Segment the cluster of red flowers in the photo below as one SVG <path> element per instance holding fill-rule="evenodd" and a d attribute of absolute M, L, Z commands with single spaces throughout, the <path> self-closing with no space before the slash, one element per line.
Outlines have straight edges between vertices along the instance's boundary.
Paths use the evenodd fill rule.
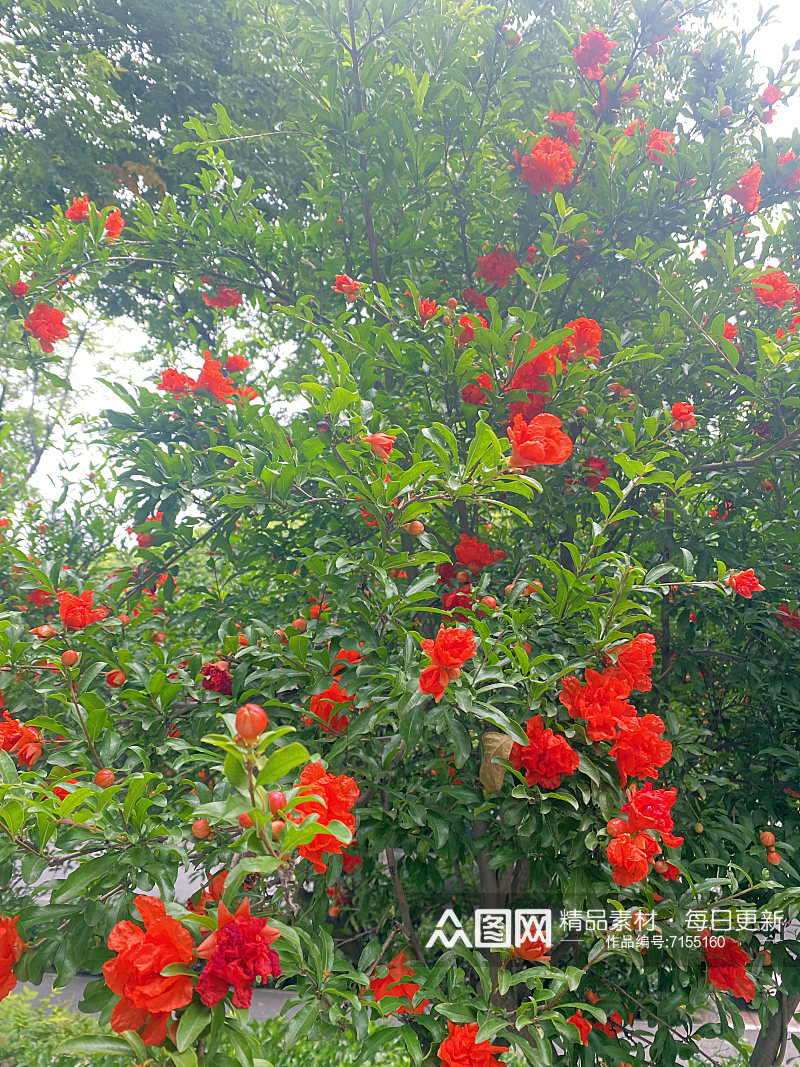
<path fill-rule="evenodd" d="M 358 786 L 352 778 L 344 775 L 335 776 L 327 772 L 318 760 L 306 765 L 301 773 L 299 796 L 308 797 L 295 806 L 289 814 L 289 818 L 299 823 L 307 816 L 315 813 L 318 817 L 316 826 L 323 827 L 334 821 L 342 823 L 352 834 L 355 829 L 355 818 L 352 809 L 360 793 Z M 310 843 L 298 846 L 299 854 L 309 860 L 317 872 L 322 873 L 328 868 L 321 856 L 325 854 L 342 854 L 347 846 L 330 833 L 319 833 Z"/>
<path fill-rule="evenodd" d="M 377 1003 L 386 997 L 397 998 L 407 1002 L 402 1004 L 394 1010 L 396 1014 L 420 1014 L 429 1002 L 427 998 L 414 1007 L 413 1000 L 420 987 L 418 983 L 405 980 L 415 976 L 415 971 L 408 964 L 405 952 L 401 950 L 387 965 L 387 971 L 385 975 L 373 977 L 368 985 Z"/>
<path fill-rule="evenodd" d="M 617 42 L 609 40 L 604 32 L 594 27 L 587 33 L 582 35 L 578 46 L 572 53 L 580 73 L 590 80 L 600 80 L 604 76 L 600 64 L 606 64 L 610 57 L 610 51 L 617 47 Z"/>
<path fill-rule="evenodd" d="M 652 714 L 637 716 L 635 707 L 626 699 L 633 690 L 645 692 L 652 688 L 651 675 L 655 644 L 654 635 L 646 633 L 615 649 L 616 663 L 599 672 L 586 668 L 583 685 L 575 675 L 564 678 L 559 699 L 572 717 L 586 720 L 586 734 L 592 741 L 614 741 L 609 753 L 617 762 L 623 787 L 629 778 L 656 778 L 658 769 L 669 760 L 672 749 L 671 743 L 661 737 L 665 727 L 661 718 Z"/>
<path fill-rule="evenodd" d="M 602 329 L 595 319 L 580 317 L 565 324 L 565 328 L 573 331 L 561 343 L 535 355 L 521 364 L 503 386 L 505 392 L 526 391 L 527 400 L 515 400 L 509 406 L 509 416 L 512 420 L 518 415 L 529 421 L 544 411 L 546 396 L 550 393 L 552 384 L 551 379 L 556 373 L 556 358 L 560 363 L 563 372 L 571 364 L 585 359 L 596 363 L 600 358 L 599 342 L 602 338 Z M 462 401 L 479 406 L 489 403 L 489 394 L 494 391 L 492 382 L 487 373 L 480 373 L 475 383 L 468 383 L 462 390 Z M 532 338 L 529 347 L 529 352 L 535 348 L 537 342 Z"/>
<path fill-rule="evenodd" d="M 761 200 L 759 189 L 761 179 L 763 175 L 759 165 L 755 162 L 737 181 L 735 185 L 725 191 L 725 195 L 728 195 L 740 203 L 746 212 L 751 213 L 757 211 Z"/>
<path fill-rule="evenodd" d="M 245 401 L 253 399 L 259 395 L 251 386 L 237 387 L 234 381 L 223 374 L 221 362 L 211 357 L 210 352 L 206 350 L 204 354 L 204 362 L 197 379 L 169 367 L 163 371 L 157 388 L 178 397 L 191 394 L 206 393 L 225 403 L 231 403 L 236 396 Z M 234 354 L 227 361 L 225 369 L 233 372 L 247 368 L 250 364 L 244 357 Z"/>
<path fill-rule="evenodd" d="M 52 353 L 55 341 L 69 338 L 69 332 L 64 325 L 64 312 L 54 308 L 44 302 L 38 302 L 23 323 L 23 327 L 38 341 L 43 352 Z"/>
<path fill-rule="evenodd" d="M 503 1062 L 496 1059 L 496 1054 L 508 1052 L 506 1048 L 492 1045 L 489 1041 L 476 1042 L 479 1027 L 477 1023 L 458 1025 L 448 1019 L 448 1035 L 439 1047 L 438 1054 L 443 1067 L 506 1067 Z"/>
<path fill-rule="evenodd" d="M 797 285 L 791 282 L 783 271 L 776 269 L 767 272 L 753 279 L 751 283 L 755 297 L 762 305 L 782 308 L 789 302 L 794 302 L 796 306 L 800 300 L 800 290 Z"/>
<path fill-rule="evenodd" d="M 616 818 L 611 820 L 608 827 L 611 838 L 607 846 L 607 856 L 612 866 L 614 882 L 620 886 L 628 886 L 645 878 L 648 874 L 655 857 L 661 853 L 661 846 L 651 831 L 656 831 L 664 844 L 671 848 L 678 848 L 683 842 L 683 838 L 672 833 L 674 827 L 671 811 L 677 797 L 677 790 L 655 789 L 649 781 L 643 788 L 628 790 L 629 801 L 621 809 L 628 819 Z"/>
<path fill-rule="evenodd" d="M 70 221 L 79 222 L 88 222 L 90 218 L 90 204 L 88 194 L 78 198 L 74 197 L 71 205 L 65 210 L 64 217 Z M 114 209 L 109 212 L 104 224 L 104 229 L 109 243 L 118 239 L 125 225 L 120 209 Z"/>
<path fill-rule="evenodd" d="M 544 727 L 541 715 L 537 715 L 527 721 L 526 730 L 529 745 L 523 746 L 515 742 L 512 748 L 509 759 L 516 769 L 525 771 L 526 782 L 530 787 L 535 785 L 547 790 L 553 790 L 559 788 L 563 776 L 574 774 L 579 764 L 579 757 L 564 737 Z"/>
<path fill-rule="evenodd" d="M 509 249 L 499 246 L 486 255 L 478 257 L 475 277 L 484 279 L 487 283 L 495 285 L 499 288 L 506 287 L 520 264 L 513 253 Z"/>
<path fill-rule="evenodd" d="M 766 124 L 770 124 L 774 117 L 775 111 L 772 105 L 780 101 L 783 97 L 782 91 L 770 83 L 765 88 L 759 95 L 758 99 L 758 103 L 766 109 L 761 116 L 761 121 Z"/>
<path fill-rule="evenodd" d="M 191 1003 L 194 987 L 192 975 L 183 973 L 164 975 L 167 968 L 186 967 L 197 957 L 207 961 L 197 980 L 197 992 L 202 1002 L 210 1008 L 218 1004 L 232 987 L 234 1008 L 250 1007 L 253 987 L 257 979 L 264 981 L 281 973 L 277 955 L 270 946 L 280 934 L 263 919 L 251 917 L 249 900 L 244 900 L 233 914 L 219 901 L 217 927 L 195 950 L 191 933 L 167 913 L 163 900 L 140 894 L 133 900 L 143 925 L 126 920 L 117 923 L 109 933 L 108 948 L 117 954 L 102 967 L 109 989 L 120 997 L 112 1012 L 111 1025 L 114 1032 L 139 1031 L 146 1045 L 159 1045 L 165 1041 L 172 1012 Z M 223 888 L 225 871 L 217 879 L 219 893 L 208 898 L 218 900 Z M 204 906 L 191 908 L 196 914 L 204 913 Z"/>
<path fill-rule="evenodd" d="M 423 639 L 421 648 L 430 658 L 431 664 L 422 670 L 419 680 L 419 691 L 434 696 L 436 703 L 440 701 L 450 681 L 459 678 L 464 662 L 475 654 L 476 645 L 472 629 L 455 628 L 446 628 L 442 625 L 435 639 Z"/>

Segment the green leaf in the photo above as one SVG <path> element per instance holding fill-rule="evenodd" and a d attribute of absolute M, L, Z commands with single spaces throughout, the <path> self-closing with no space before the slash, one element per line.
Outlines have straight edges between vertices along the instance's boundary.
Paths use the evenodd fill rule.
<path fill-rule="evenodd" d="M 193 1046 L 200 1035 L 211 1023 L 211 1011 L 198 1001 L 192 1001 L 182 1015 L 179 1022 L 175 1041 L 178 1051 L 182 1052 Z"/>

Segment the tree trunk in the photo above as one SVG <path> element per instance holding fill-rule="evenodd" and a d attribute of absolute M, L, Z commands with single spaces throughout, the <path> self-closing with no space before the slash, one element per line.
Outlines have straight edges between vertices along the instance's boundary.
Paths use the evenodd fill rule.
<path fill-rule="evenodd" d="M 782 1063 L 785 1055 L 788 1038 L 788 1027 L 800 1003 L 800 995 L 788 996 L 778 992 L 779 1010 L 769 1020 L 766 1026 L 761 1029 L 750 1059 L 750 1067 L 773 1067 Z"/>

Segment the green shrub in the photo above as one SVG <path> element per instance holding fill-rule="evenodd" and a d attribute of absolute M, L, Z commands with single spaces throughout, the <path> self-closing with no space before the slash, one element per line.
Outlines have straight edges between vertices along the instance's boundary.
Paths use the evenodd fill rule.
<path fill-rule="evenodd" d="M 37 998 L 35 993 L 25 988 L 10 994 L 0 1005 L 0 1067 L 122 1067 L 124 1061 L 117 1057 L 102 1055 L 88 1055 L 77 1058 L 73 1055 L 58 1055 L 56 1048 L 65 1040 L 93 1036 L 105 1031 L 94 1018 L 69 1011 L 48 1000 Z"/>

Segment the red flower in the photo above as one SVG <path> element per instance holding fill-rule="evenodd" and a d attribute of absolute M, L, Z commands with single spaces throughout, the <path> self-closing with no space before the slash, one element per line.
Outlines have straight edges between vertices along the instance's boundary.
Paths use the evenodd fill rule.
<path fill-rule="evenodd" d="M 573 330 L 573 336 L 566 338 L 560 347 L 559 354 L 565 362 L 571 363 L 583 358 L 597 362 L 600 358 L 599 343 L 602 338 L 602 329 L 596 320 L 583 317 L 565 323 L 565 329 Z"/>
<path fill-rule="evenodd" d="M 326 772 L 319 760 L 306 765 L 301 774 L 299 795 L 322 798 L 305 800 L 296 806 L 288 816 L 298 823 L 309 814 L 318 814 L 317 826 L 324 827 L 334 820 L 343 823 L 351 833 L 355 831 L 355 817 L 351 811 L 360 793 L 357 783 L 347 775 L 336 776 Z M 331 834 L 320 833 L 309 843 L 298 847 L 300 855 L 310 860 L 316 871 L 321 873 L 326 870 L 326 864 L 321 858 L 324 853 L 341 854 L 347 846 Z"/>
<path fill-rule="evenodd" d="M 590 457 L 581 462 L 581 467 L 588 471 L 589 470 L 596 472 L 592 474 L 585 473 L 583 476 L 586 485 L 594 491 L 607 478 L 610 473 L 610 467 L 604 460 L 598 457 Z"/>
<path fill-rule="evenodd" d="M 504 1047 L 491 1045 L 488 1040 L 476 1044 L 476 1038 L 479 1028 L 477 1023 L 458 1025 L 448 1020 L 448 1035 L 439 1047 L 438 1052 L 442 1064 L 446 1067 L 505 1067 L 504 1063 L 495 1058 L 496 1054 L 507 1052 Z"/>
<path fill-rule="evenodd" d="M 566 188 L 571 180 L 575 165 L 575 161 L 568 145 L 562 139 L 543 136 L 534 144 L 529 153 L 523 156 L 520 161 L 520 179 L 522 183 L 527 183 L 532 194 L 538 195 L 544 192 L 553 192 L 557 187 Z"/>
<path fill-rule="evenodd" d="M 603 32 L 594 27 L 587 33 L 582 35 L 578 46 L 572 53 L 581 74 L 591 80 L 600 80 L 603 75 L 600 65 L 608 62 L 610 57 L 610 51 L 617 46 L 617 41 L 610 41 Z"/>
<path fill-rule="evenodd" d="M 250 362 L 246 357 L 240 354 L 232 353 L 228 358 L 223 369 L 229 373 L 243 371 L 249 368 Z"/>
<path fill-rule="evenodd" d="M 460 669 L 466 660 L 471 658 L 475 654 L 476 645 L 472 629 L 448 628 L 441 626 L 435 639 L 422 639 L 422 649 L 430 658 L 434 665 L 447 671 Z"/>
<path fill-rule="evenodd" d="M 624 1025 L 622 1017 L 618 1011 L 614 1011 L 607 1019 L 606 1023 L 602 1024 L 598 1022 L 593 1023 L 594 1027 L 610 1038 L 615 1038 L 622 1029 Z M 629 1021 L 633 1020 L 632 1014 L 629 1014 Z"/>
<path fill-rule="evenodd" d="M 222 373 L 220 361 L 212 358 L 207 350 L 204 354 L 204 363 L 194 387 L 194 391 L 206 391 L 218 399 L 227 402 L 227 398 L 237 391 L 232 380 L 225 377 Z"/>
<path fill-rule="evenodd" d="M 694 428 L 698 423 L 694 415 L 694 406 L 686 402 L 677 402 L 672 405 L 671 410 L 672 421 L 671 429 L 678 431 Z"/>
<path fill-rule="evenodd" d="M 629 801 L 621 807 L 622 814 L 627 814 L 628 830 L 632 834 L 645 830 L 657 830 L 668 847 L 676 848 L 683 844 L 684 839 L 673 834 L 674 825 L 671 812 L 677 797 L 677 790 L 655 789 L 649 781 L 643 788 L 629 790 Z"/>
<path fill-rule="evenodd" d="M 800 611 L 796 607 L 792 613 L 786 603 L 780 603 L 778 612 L 773 616 L 787 628 L 796 630 L 800 630 Z"/>
<path fill-rule="evenodd" d="M 652 687 L 651 673 L 653 668 L 654 655 L 656 644 L 653 634 L 649 633 L 642 633 L 630 641 L 611 650 L 616 654 L 616 667 L 608 669 L 616 676 L 623 678 L 628 684 L 631 690 L 646 692 L 650 691 Z"/>
<path fill-rule="evenodd" d="M 47 590 L 39 588 L 32 591 L 27 595 L 26 600 L 38 608 L 42 609 L 52 604 L 52 596 Z"/>
<path fill-rule="evenodd" d="M 89 199 L 88 194 L 79 198 L 73 197 L 72 204 L 65 210 L 65 218 L 71 221 L 78 222 L 87 222 L 90 216 Z"/>
<path fill-rule="evenodd" d="M 541 936 L 533 937 L 526 935 L 512 951 L 512 957 L 526 960 L 528 962 L 550 963 L 550 958 L 548 954 L 551 946 L 547 945 Z"/>
<path fill-rule="evenodd" d="M 506 431 L 511 443 L 510 465 L 516 468 L 525 469 L 532 466 L 548 464 L 560 464 L 566 461 L 572 453 L 573 444 L 571 439 L 561 431 L 561 420 L 552 414 L 541 414 L 526 422 L 518 413 Z"/>
<path fill-rule="evenodd" d="M 392 435 L 382 432 L 376 432 L 365 436 L 364 441 L 367 443 L 375 457 L 384 462 L 388 462 L 388 457 L 391 453 L 393 449 L 393 445 L 397 435 Z"/>
<path fill-rule="evenodd" d="M 424 323 L 432 319 L 436 315 L 437 307 L 435 301 L 428 299 L 418 299 L 417 304 L 418 308 L 418 312 L 421 322 Z"/>
<path fill-rule="evenodd" d="M 506 558 L 506 552 L 500 549 L 490 550 L 488 544 L 478 540 L 476 536 L 470 537 L 465 534 L 460 534 L 459 542 L 454 549 L 454 554 L 457 561 L 466 566 L 473 575 L 479 575 L 483 569 Z"/>
<path fill-rule="evenodd" d="M 776 269 L 767 272 L 753 279 L 751 283 L 755 297 L 762 305 L 783 308 L 785 304 L 796 299 L 800 294 L 798 287 L 793 283 L 789 282 L 788 278 L 784 272 Z"/>
<path fill-rule="evenodd" d="M 607 857 L 613 868 L 613 878 L 616 885 L 624 887 L 644 879 L 649 874 L 650 862 L 648 854 L 648 840 L 657 846 L 655 851 L 659 851 L 657 845 L 650 836 L 642 833 L 633 836 L 629 833 L 623 833 L 609 841 L 607 847 Z"/>
<path fill-rule="evenodd" d="M 71 790 L 67 790 L 61 786 L 55 786 L 53 789 L 53 793 L 56 798 L 61 801 L 65 800 L 69 796 L 72 791 Z M 64 783 L 72 785 L 77 784 L 77 779 L 71 778 L 64 780 Z"/>
<path fill-rule="evenodd" d="M 4 721 L 0 722 L 0 749 L 17 754 L 17 758 L 20 765 L 31 767 L 36 763 L 41 756 L 43 748 L 42 738 L 36 729 L 30 727 L 11 717 L 8 711 L 4 710 L 3 715 Z"/>
<path fill-rule="evenodd" d="M 681 873 L 678 867 L 671 863 L 665 861 L 666 863 L 666 869 L 659 872 L 664 879 L 665 880 L 671 880 L 680 881 Z"/>
<path fill-rule="evenodd" d="M 110 612 L 107 607 L 92 608 L 93 592 L 85 589 L 78 597 L 66 590 L 60 590 L 56 593 L 59 604 L 59 614 L 62 621 L 68 629 L 82 629 L 89 625 L 103 620 Z"/>
<path fill-rule="evenodd" d="M 35 339 L 39 341 L 41 350 L 46 353 L 52 353 L 55 341 L 68 338 L 70 333 L 64 325 L 64 312 L 51 307 L 47 303 L 39 302 L 33 309 L 23 323 L 24 329 L 31 333 Z"/>
<path fill-rule="evenodd" d="M 232 695 L 232 678 L 229 672 L 229 664 L 225 661 L 218 661 L 218 663 L 204 665 L 199 673 L 203 676 L 202 688 L 207 691 L 217 692 L 223 695 Z"/>
<path fill-rule="evenodd" d="M 112 1014 L 111 1025 L 115 1032 L 145 1028 L 141 1035 L 145 1044 L 156 1045 L 165 1041 L 170 1017 L 173 1011 L 190 1003 L 193 993 L 192 977 L 188 975 L 163 976 L 162 970 L 176 964 L 189 965 L 194 956 L 191 934 L 174 919 L 166 915 L 164 903 L 156 898 L 140 894 L 134 901 L 145 928 L 126 920 L 117 923 L 109 933 L 108 947 L 118 955 L 104 964 L 103 973 L 109 988 L 121 997 Z"/>
<path fill-rule="evenodd" d="M 450 677 L 447 671 L 434 665 L 431 665 L 424 668 L 421 672 L 418 684 L 420 692 L 434 697 L 436 703 L 440 702 L 449 683 Z"/>
<path fill-rule="evenodd" d="M 207 306 L 217 309 L 223 309 L 238 306 L 242 304 L 242 296 L 234 289 L 221 284 L 218 287 L 217 293 L 213 296 L 210 296 L 205 292 L 202 297 L 203 301 Z"/>
<path fill-rule="evenodd" d="M 205 914 L 207 904 L 219 901 L 223 895 L 226 878 L 229 872 L 223 868 L 209 883 L 207 887 L 203 887 L 198 900 L 195 904 L 191 899 L 187 903 L 187 909 L 196 914 Z"/>
<path fill-rule="evenodd" d="M 565 1021 L 572 1024 L 578 1029 L 581 1043 L 588 1046 L 588 1037 L 592 1029 L 592 1023 L 583 1017 L 581 1010 L 578 1010 Z"/>
<path fill-rule="evenodd" d="M 548 120 L 554 127 L 555 134 L 566 142 L 569 146 L 575 146 L 579 144 L 581 140 L 580 133 L 576 127 L 575 122 L 575 112 L 559 112 L 552 109 L 547 116 Z"/>
<path fill-rule="evenodd" d="M 355 664 L 360 663 L 363 658 L 360 653 L 354 650 L 349 650 L 341 649 L 337 654 L 330 672 L 335 679 L 345 670 L 348 663 Z"/>
<path fill-rule="evenodd" d="M 0 916 L 0 1000 L 2 1000 L 15 988 L 17 981 L 13 968 L 20 959 L 27 945 L 19 936 L 16 929 L 17 916 L 8 918 Z"/>
<path fill-rule="evenodd" d="M 343 851 L 342 856 L 343 869 L 344 873 L 352 873 L 357 867 L 361 867 L 363 863 L 362 857 Z"/>
<path fill-rule="evenodd" d="M 489 399 L 484 391 L 493 392 L 492 382 L 487 373 L 481 373 L 477 379 L 477 383 L 468 383 L 462 390 L 461 396 L 463 402 L 479 406 L 489 403 Z"/>
<path fill-rule="evenodd" d="M 587 720 L 587 735 L 591 741 L 610 740 L 616 737 L 620 719 L 635 717 L 636 710 L 625 698 L 630 694 L 630 686 L 626 679 L 617 675 L 616 670 L 612 668 L 600 673 L 591 669 L 586 669 L 584 686 L 575 676 L 565 677 L 562 681 L 562 690 L 558 699 L 567 709 L 572 718 L 582 718 Z"/>
<path fill-rule="evenodd" d="M 369 987 L 377 1003 L 386 997 L 391 997 L 407 999 L 408 1004 L 403 1004 L 394 1010 L 397 1015 L 406 1013 L 420 1014 L 429 1002 L 426 998 L 414 1008 L 413 1003 L 413 998 L 420 988 L 418 983 L 402 981 L 415 976 L 415 972 L 408 964 L 405 954 L 402 950 L 388 963 L 388 973 L 383 977 L 372 977 Z"/>
<path fill-rule="evenodd" d="M 738 326 L 732 323 L 726 321 L 723 330 L 723 338 L 728 340 L 734 342 L 738 333 Z"/>
<path fill-rule="evenodd" d="M 530 786 L 538 785 L 547 790 L 557 789 L 561 784 L 562 776 L 574 774 L 579 764 L 579 756 L 571 747 L 565 738 L 544 727 L 541 716 L 537 715 L 527 721 L 526 732 L 530 743 L 524 747 L 515 742 L 510 753 L 510 761 L 517 770 L 525 770 L 526 783 Z"/>
<path fill-rule="evenodd" d="M 511 251 L 499 246 L 486 255 L 478 257 L 475 278 L 482 278 L 489 284 L 493 284 L 500 288 L 506 287 L 519 266 L 519 262 Z"/>
<path fill-rule="evenodd" d="M 739 572 L 732 572 L 729 576 L 727 582 L 728 586 L 734 589 L 736 593 L 748 599 L 752 597 L 753 592 L 765 590 L 758 580 L 752 568 L 745 571 Z"/>
<path fill-rule="evenodd" d="M 269 926 L 266 918 L 251 918 L 249 900 L 245 899 L 232 915 L 221 900 L 218 905 L 218 927 L 197 947 L 197 956 L 208 961 L 197 981 L 197 991 L 201 1001 L 208 1007 L 214 1007 L 224 998 L 229 988 L 233 986 L 233 1007 L 238 1008 L 250 1008 L 253 988 L 257 978 L 264 982 L 281 974 L 277 953 L 269 947 L 279 937 L 279 931 Z"/>
<path fill-rule="evenodd" d="M 488 324 L 482 316 L 464 315 L 459 318 L 459 324 L 462 328 L 461 332 L 456 338 L 456 344 L 465 346 L 473 341 L 475 336 L 475 330 L 478 328 L 486 328 Z"/>
<path fill-rule="evenodd" d="M 29 290 L 29 285 L 20 279 L 13 286 L 9 286 L 10 291 L 15 298 L 20 298 L 25 296 Z"/>
<path fill-rule="evenodd" d="M 335 284 L 332 289 L 338 293 L 345 295 L 346 301 L 350 303 L 355 301 L 362 284 L 347 275 L 336 275 Z"/>
<path fill-rule="evenodd" d="M 176 396 L 185 395 L 193 392 L 197 384 L 195 380 L 189 376 L 178 371 L 174 368 L 166 368 L 162 373 L 161 380 L 157 386 L 158 389 L 171 393 Z"/>
<path fill-rule="evenodd" d="M 760 94 L 757 101 L 763 106 L 769 106 L 781 100 L 783 96 L 782 92 L 770 82 Z"/>
<path fill-rule="evenodd" d="M 650 134 L 646 146 L 647 154 L 650 161 L 661 164 L 665 162 L 664 156 L 674 155 L 676 151 L 674 145 L 675 138 L 674 134 L 658 129 L 653 129 Z"/>
<path fill-rule="evenodd" d="M 752 1001 L 755 995 L 755 986 L 753 980 L 746 973 L 745 966 L 753 961 L 735 938 L 721 937 L 706 929 L 700 935 L 705 961 L 708 967 L 708 977 L 711 984 L 722 991 L 727 991 L 748 1001 Z M 713 939 L 715 946 L 710 945 Z"/>
<path fill-rule="evenodd" d="M 341 704 L 351 706 L 354 698 L 339 688 L 336 682 L 320 693 L 313 695 L 310 700 L 310 716 L 303 716 L 303 722 L 309 725 L 316 723 L 321 726 L 324 731 L 330 733 L 342 733 L 348 724 L 347 714 L 334 712 L 334 705 Z"/>
<path fill-rule="evenodd" d="M 125 225 L 125 221 L 122 217 L 120 209 L 114 209 L 107 216 L 104 224 L 104 228 L 109 244 L 118 239 Z"/>
<path fill-rule="evenodd" d="M 479 294 L 475 288 L 467 287 L 462 290 L 462 297 L 466 304 L 475 308 L 480 311 L 488 309 L 487 297 L 483 294 Z"/>
<path fill-rule="evenodd" d="M 777 162 L 779 168 L 787 168 L 787 171 L 779 179 L 781 185 L 785 185 L 788 189 L 792 190 L 796 188 L 800 185 L 800 166 L 792 166 L 789 170 L 789 165 L 797 162 L 797 158 L 791 149 L 779 156 Z"/>
<path fill-rule="evenodd" d="M 729 195 L 743 206 L 745 211 L 751 213 L 757 211 L 760 201 L 759 187 L 763 172 L 758 164 L 754 163 L 737 181 L 735 185 L 724 191 L 725 195 Z"/>
<path fill-rule="evenodd" d="M 542 375 L 553 376 L 556 371 L 555 356 L 556 348 L 552 348 L 543 352 L 521 364 L 506 387 L 513 390 L 522 389 L 532 392 L 549 393 L 551 386 L 550 381 L 546 380 Z M 536 342 L 532 339 L 529 350 L 535 347 Z"/>
<path fill-rule="evenodd" d="M 639 131 L 645 132 L 647 126 L 641 118 L 635 118 L 623 132 L 626 136 L 630 137 Z"/>
<path fill-rule="evenodd" d="M 672 751 L 672 746 L 670 742 L 660 737 L 665 728 L 662 718 L 652 714 L 646 714 L 639 717 L 618 720 L 619 734 L 609 753 L 617 762 L 621 783 L 625 787 L 628 777 L 637 778 L 656 778 L 658 769 L 669 761 Z"/>
<path fill-rule="evenodd" d="M 421 692 L 434 696 L 436 703 L 440 701 L 450 680 L 458 678 L 464 662 L 475 654 L 476 647 L 473 631 L 456 627 L 447 629 L 442 625 L 435 640 L 427 639 L 422 640 L 422 649 L 431 659 L 431 665 L 424 668 L 421 672 L 418 685 Z"/>

